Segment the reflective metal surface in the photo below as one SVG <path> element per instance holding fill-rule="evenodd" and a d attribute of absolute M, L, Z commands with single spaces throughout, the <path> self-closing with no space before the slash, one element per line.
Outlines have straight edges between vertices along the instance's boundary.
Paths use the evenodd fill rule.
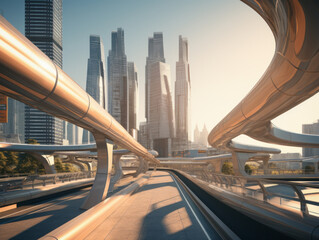
<path fill-rule="evenodd" d="M 103 134 L 117 143 L 138 155 L 148 160 L 158 163 L 158 161 L 123 128 L 117 121 L 64 72 L 58 67 L 43 53 L 1 16 L 0 17 L 0 92 L 10 97 L 25 103 L 36 108 L 82 127 L 94 133 L 98 133 Z"/>
<path fill-rule="evenodd" d="M 256 0 L 242 0 L 262 16 L 271 29 L 274 35 L 276 43 L 275 53 L 271 63 L 266 71 L 259 81 L 249 93 L 209 134 L 208 141 L 213 147 L 227 149 L 231 140 L 241 134 L 245 134 L 259 140 L 280 144 L 295 146 L 304 146 L 319 147 L 318 138 L 311 137 L 301 134 L 288 134 L 284 131 L 280 131 L 271 126 L 271 120 L 302 102 L 317 93 L 319 89 L 319 16 L 318 12 L 319 6 L 319 1 L 301 0 L 290 1 L 280 0 L 272 0 L 268 1 Z"/>

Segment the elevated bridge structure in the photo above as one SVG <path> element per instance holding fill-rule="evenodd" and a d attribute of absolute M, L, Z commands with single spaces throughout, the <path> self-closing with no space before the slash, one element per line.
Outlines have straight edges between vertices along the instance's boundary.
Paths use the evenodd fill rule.
<path fill-rule="evenodd" d="M 147 207 L 150 212 L 146 212 L 150 221 L 161 213 L 161 222 L 154 225 L 145 223 L 145 233 L 137 235 L 139 240 L 146 236 L 150 239 L 157 234 L 148 235 L 153 225 L 159 226 L 164 222 L 167 229 L 177 218 L 182 226 L 188 226 L 178 208 L 171 208 L 178 205 L 187 208 L 193 215 L 206 238 L 236 239 L 241 238 L 250 239 L 241 229 L 245 222 L 252 229 L 257 229 L 257 233 L 272 231 L 273 235 L 266 236 L 270 240 L 276 236 L 280 238 L 319 239 L 318 208 L 318 185 L 315 179 L 300 183 L 298 178 L 287 181 L 250 178 L 245 171 L 245 163 L 252 159 L 266 159 L 268 155 L 280 153 L 280 149 L 242 144 L 232 141 L 235 137 L 244 134 L 262 142 L 301 147 L 319 147 L 319 136 L 302 134 L 289 132 L 276 127 L 270 121 L 284 113 L 317 93 L 319 89 L 319 5 L 318 1 L 298 0 L 289 1 L 279 0 L 242 0 L 264 19 L 272 31 L 276 42 L 275 54 L 265 73 L 243 100 L 218 124 L 211 131 L 208 137 L 209 144 L 215 148 L 230 151 L 235 175 L 209 174 L 203 178 L 199 175 L 166 169 L 178 175 L 180 180 L 173 175 L 160 175 L 156 172 L 152 178 L 150 173 L 142 177 L 129 187 L 121 192 L 115 194 L 113 198 L 106 199 L 110 184 L 110 176 L 113 157 L 113 145 L 106 141 L 110 140 L 155 166 L 162 162 L 137 142 L 119 123 L 75 82 L 0 15 L 0 93 L 79 126 L 93 133 L 96 143 L 98 165 L 96 177 L 93 186 L 81 207 L 89 210 L 49 233 L 42 239 L 94 239 L 117 219 L 130 219 L 121 223 L 124 229 L 112 227 L 121 238 L 129 238 L 132 234 L 123 235 L 131 220 L 128 216 L 120 215 L 129 210 L 141 206 L 132 219 L 140 219 L 138 213 Z M 125 201 L 126 197 L 141 189 L 141 198 L 132 194 L 130 207 L 118 212 L 116 203 Z M 213 227 L 208 230 L 190 203 L 193 200 Z M 190 166 L 194 162 L 181 159 L 181 164 Z M 178 216 L 167 217 L 173 210 L 178 210 Z M 153 183 L 153 187 L 145 185 L 149 178 Z M 207 164 L 208 160 L 200 159 L 200 164 Z M 182 235 L 170 235 L 171 237 L 182 238 Z M 226 212 L 230 215 L 228 219 L 222 215 Z M 104 219 L 114 214 L 114 218 Z M 212 162 L 221 160 L 216 157 Z M 180 186 L 177 181 L 185 182 Z M 143 168 L 148 169 L 147 163 Z M 238 220 L 235 224 L 233 217 Z"/>

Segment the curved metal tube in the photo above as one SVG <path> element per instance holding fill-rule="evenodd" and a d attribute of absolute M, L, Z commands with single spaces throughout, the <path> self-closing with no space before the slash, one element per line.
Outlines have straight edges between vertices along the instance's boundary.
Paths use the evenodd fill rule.
<path fill-rule="evenodd" d="M 242 0 L 262 16 L 271 29 L 275 38 L 276 44 L 276 48 L 274 56 L 271 63 L 266 71 L 259 81 L 249 93 L 209 134 L 208 141 L 210 145 L 216 148 L 220 148 L 227 149 L 231 140 L 239 135 L 244 134 L 251 136 L 259 140 L 281 144 L 286 144 L 294 146 L 304 146 L 311 142 L 310 137 L 299 136 L 297 140 L 293 140 L 289 142 L 283 139 L 279 141 L 278 135 L 274 134 L 277 139 L 269 134 L 269 132 L 256 130 L 268 125 L 272 119 L 287 111 L 315 94 L 319 91 L 319 16 L 318 11 L 319 5 L 319 1 L 301 0 L 288 1 L 282 0 L 271 0 L 267 1 L 257 0 Z M 315 146 L 319 147 L 318 140 Z M 278 133 L 277 129 L 274 133 Z"/>
<path fill-rule="evenodd" d="M 319 147 L 319 135 L 303 134 L 295 133 L 286 131 L 279 128 L 275 126 L 270 122 L 264 126 L 260 128 L 257 128 L 247 134 L 255 139 L 265 142 L 273 143 L 290 146 L 309 147 Z"/>
<path fill-rule="evenodd" d="M 40 110 L 82 127 L 90 131 L 94 134 L 102 134 L 106 136 L 110 139 L 140 156 L 156 163 L 160 163 L 141 145 L 103 108 L 86 92 L 64 72 L 58 67 L 43 53 L 1 16 L 0 17 L 0 92 L 10 97 L 25 103 Z"/>

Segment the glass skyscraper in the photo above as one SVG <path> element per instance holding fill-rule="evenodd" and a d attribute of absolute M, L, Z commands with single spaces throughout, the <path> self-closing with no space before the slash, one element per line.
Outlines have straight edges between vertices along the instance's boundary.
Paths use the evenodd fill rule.
<path fill-rule="evenodd" d="M 90 35 L 90 58 L 88 59 L 87 76 L 87 80 L 86 91 L 105 109 L 107 109 L 106 88 L 106 80 L 105 65 L 104 46 L 101 37 L 97 35 Z M 83 143 L 90 143 L 94 142 L 93 134 L 84 129 L 83 132 Z"/>
<path fill-rule="evenodd" d="M 132 136 L 136 139 L 137 139 L 137 126 L 138 122 L 137 118 L 138 114 L 139 99 L 138 96 L 138 76 L 136 67 L 134 63 L 135 62 L 129 62 L 127 63 L 128 73 L 129 94 L 129 131 Z"/>
<path fill-rule="evenodd" d="M 149 39 L 149 56 L 147 57 L 146 70 L 147 103 L 146 114 L 147 112 L 148 142 L 151 143 L 149 147 L 158 151 L 160 157 L 166 157 L 171 155 L 172 140 L 174 137 L 174 119 L 170 81 L 170 66 L 165 63 L 163 44 L 163 37 L 162 33 L 154 33 L 154 37 Z"/>
<path fill-rule="evenodd" d="M 164 53 L 163 40 L 163 34 L 160 32 L 155 32 L 152 37 L 148 39 L 148 56 L 146 60 L 145 75 L 145 116 L 147 120 L 149 116 L 149 97 L 150 99 L 149 92 L 149 81 L 150 76 L 149 69 L 150 65 L 155 62 L 161 62 L 165 63 Z"/>
<path fill-rule="evenodd" d="M 49 57 L 58 67 L 62 68 L 62 0 L 25 0 L 25 36 Z M 42 144 L 54 144 L 61 145 L 63 138 L 63 121 L 57 118 L 25 105 L 25 139 L 35 139 Z"/>
<path fill-rule="evenodd" d="M 108 110 L 113 117 L 129 132 L 129 87 L 127 73 L 127 58 L 125 54 L 124 37 L 124 32 L 122 28 L 118 28 L 117 31 L 112 32 L 112 44 L 111 49 L 108 56 Z"/>
<path fill-rule="evenodd" d="M 175 121 L 176 133 L 175 144 L 176 150 L 183 150 L 188 149 L 188 144 L 191 140 L 191 129 L 190 110 L 191 90 L 190 73 L 188 59 L 188 42 L 186 38 L 182 38 L 182 36 L 179 36 L 179 60 L 176 64 L 176 70 L 175 93 Z"/>

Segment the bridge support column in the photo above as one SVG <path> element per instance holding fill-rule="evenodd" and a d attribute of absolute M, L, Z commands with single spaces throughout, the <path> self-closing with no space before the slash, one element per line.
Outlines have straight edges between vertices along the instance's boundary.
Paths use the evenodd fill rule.
<path fill-rule="evenodd" d="M 39 153 L 35 152 L 29 152 L 29 154 L 33 156 L 35 158 L 42 163 L 45 169 L 46 174 L 55 174 L 56 172 L 54 162 L 54 156 L 52 155 L 43 155 Z"/>
<path fill-rule="evenodd" d="M 263 170 L 265 175 L 268 174 L 269 174 L 269 165 L 268 167 L 269 157 L 268 159 L 264 159 L 263 162 Z"/>
<path fill-rule="evenodd" d="M 251 153 L 239 152 L 233 151 L 232 154 L 232 158 L 234 174 L 237 176 L 248 176 L 248 175 L 245 171 L 245 163 L 251 158 L 257 155 L 256 153 Z"/>
<path fill-rule="evenodd" d="M 145 165 L 145 161 L 142 157 L 138 157 L 139 161 L 139 165 L 137 171 L 136 169 L 136 173 L 132 176 L 135 178 L 136 177 L 144 171 Z"/>
<path fill-rule="evenodd" d="M 113 145 L 106 143 L 106 139 L 104 135 L 94 134 L 95 142 L 96 140 L 98 162 L 97 167 L 97 171 L 94 183 L 90 192 L 80 209 L 88 209 L 94 206 L 102 201 L 106 198 L 110 182 L 110 177 L 112 166 L 113 149 Z"/>
<path fill-rule="evenodd" d="M 122 178 L 123 174 L 122 167 L 120 161 L 120 160 L 122 156 L 120 155 L 114 155 L 113 158 L 114 156 L 114 161 L 113 161 L 114 163 L 115 173 L 113 177 L 112 176 L 110 185 L 109 189 L 109 192 L 113 192 L 113 189 L 116 182 Z"/>

